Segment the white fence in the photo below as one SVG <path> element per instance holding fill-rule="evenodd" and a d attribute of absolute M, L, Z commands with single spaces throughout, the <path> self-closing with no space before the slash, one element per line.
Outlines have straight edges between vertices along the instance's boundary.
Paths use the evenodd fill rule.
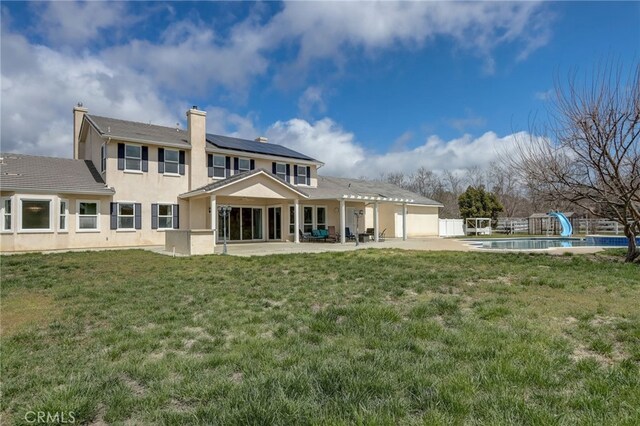
<path fill-rule="evenodd" d="M 623 230 L 623 226 L 616 221 L 601 219 L 578 219 L 578 225 L 579 233 L 584 234 L 620 234 Z"/>
<path fill-rule="evenodd" d="M 465 235 L 463 223 L 463 219 L 439 219 L 439 236 L 443 237 L 458 236 L 463 236 Z"/>

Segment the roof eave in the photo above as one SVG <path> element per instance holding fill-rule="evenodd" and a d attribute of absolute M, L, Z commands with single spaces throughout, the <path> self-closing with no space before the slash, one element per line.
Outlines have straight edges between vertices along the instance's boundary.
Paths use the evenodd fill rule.
<path fill-rule="evenodd" d="M 315 159 L 305 159 L 293 157 L 285 156 L 280 156 L 257 153 L 251 151 L 241 150 L 237 150 L 219 147 L 211 142 L 208 141 L 208 144 L 205 149 L 209 153 L 218 153 L 223 154 L 238 155 L 238 153 L 242 153 L 251 154 L 251 156 L 255 158 L 282 161 L 294 162 L 303 164 L 316 165 L 322 166 L 325 164 Z"/>
<path fill-rule="evenodd" d="M 87 190 L 63 189 L 42 189 L 38 188 L 18 187 L 10 187 L 2 186 L 2 191 L 13 192 L 33 193 L 44 194 L 50 194 L 54 193 L 59 194 L 67 194 L 90 195 L 98 195 L 107 196 L 115 194 L 115 190 L 111 189 L 99 190 L 93 190 L 95 191 Z"/>

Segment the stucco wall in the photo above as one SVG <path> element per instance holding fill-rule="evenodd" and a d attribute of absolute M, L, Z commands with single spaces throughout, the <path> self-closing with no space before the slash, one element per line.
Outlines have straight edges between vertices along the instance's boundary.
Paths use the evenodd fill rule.
<path fill-rule="evenodd" d="M 439 232 L 438 213 L 438 207 L 414 206 L 408 206 L 407 223 L 407 231 L 408 237 L 416 237 L 437 236 Z"/>

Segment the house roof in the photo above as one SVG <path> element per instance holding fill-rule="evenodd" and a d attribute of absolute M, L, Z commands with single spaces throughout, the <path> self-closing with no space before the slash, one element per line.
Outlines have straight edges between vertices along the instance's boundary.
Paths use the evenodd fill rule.
<path fill-rule="evenodd" d="M 207 134 L 206 137 L 208 142 L 219 148 L 254 153 L 305 160 L 310 161 L 318 161 L 310 157 L 278 144 L 261 142 L 213 134 Z"/>
<path fill-rule="evenodd" d="M 102 136 L 109 136 L 115 139 L 134 140 L 145 142 L 184 146 L 186 149 L 190 147 L 187 130 L 174 127 L 169 127 L 99 116 L 86 113 L 85 118 L 93 125 Z M 214 134 L 206 134 L 206 139 L 208 143 L 217 148 L 259 154 L 310 161 L 318 161 L 313 158 L 278 144 L 268 143 Z"/>
<path fill-rule="evenodd" d="M 318 176 L 318 183 L 317 188 L 305 188 L 311 199 L 335 199 L 352 198 L 364 200 L 401 201 L 411 204 L 418 204 L 438 207 L 442 207 L 441 203 L 419 195 L 413 192 L 401 188 L 393 184 L 381 181 L 354 179 L 343 178 L 324 176 Z"/>
<path fill-rule="evenodd" d="M 179 128 L 162 126 L 123 120 L 87 114 L 84 117 L 91 122 L 101 135 L 109 136 L 115 139 L 136 140 L 151 142 L 179 145 L 183 145 L 188 148 L 189 147 L 187 131 Z"/>
<path fill-rule="evenodd" d="M 91 161 L 51 157 L 33 156 L 21 154 L 0 153 L 0 188 L 4 191 L 31 191 L 35 192 L 110 195 L 114 193 L 113 189 L 107 187 L 100 174 Z"/>
<path fill-rule="evenodd" d="M 291 190 L 301 195 L 306 198 L 308 194 L 302 191 L 297 187 L 281 179 L 274 174 L 262 168 L 258 168 L 250 171 L 246 171 L 221 180 L 216 181 L 196 189 L 180 195 L 180 197 L 185 198 L 204 193 L 209 193 L 221 188 L 243 180 L 252 176 L 260 174 L 264 174 L 272 178 L 277 182 L 287 187 Z"/>

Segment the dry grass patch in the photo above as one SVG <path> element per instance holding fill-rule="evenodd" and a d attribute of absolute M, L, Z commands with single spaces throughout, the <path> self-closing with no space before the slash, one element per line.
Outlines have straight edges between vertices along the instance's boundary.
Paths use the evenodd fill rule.
<path fill-rule="evenodd" d="M 0 301 L 0 335 L 5 336 L 13 335 L 22 329 L 32 325 L 43 325 L 55 319 L 59 313 L 56 303 L 51 295 L 46 295 L 36 291 L 25 291 L 14 292 L 9 295 L 3 297 Z"/>

